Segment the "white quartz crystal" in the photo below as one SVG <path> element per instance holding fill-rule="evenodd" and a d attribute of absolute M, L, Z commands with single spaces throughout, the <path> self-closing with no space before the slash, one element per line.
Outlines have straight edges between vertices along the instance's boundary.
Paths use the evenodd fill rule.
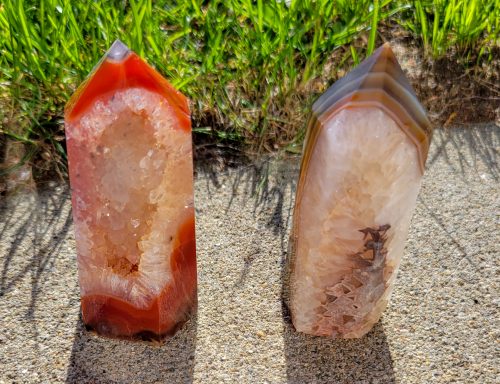
<path fill-rule="evenodd" d="M 403 251 L 422 176 L 416 147 L 405 132 L 383 111 L 375 107 L 344 108 L 323 124 L 309 161 L 302 193 L 300 197 L 295 236 L 297 240 L 291 278 L 290 305 L 295 327 L 299 331 L 317 335 L 349 337 L 359 337 L 369 331 L 378 320 L 387 303 Z"/>
<path fill-rule="evenodd" d="M 80 162 L 72 164 L 76 175 L 73 184 L 74 196 L 78 196 L 79 205 L 75 205 L 75 225 L 78 241 L 80 283 L 82 296 L 96 294 L 119 298 L 134 304 L 137 308 L 147 308 L 171 279 L 170 258 L 172 251 L 172 239 L 176 236 L 179 226 L 193 214 L 191 138 L 190 132 L 179 129 L 170 109 L 159 95 L 138 87 L 116 92 L 110 100 L 96 102 L 84 116 L 67 129 L 69 141 L 74 148 L 75 156 Z"/>

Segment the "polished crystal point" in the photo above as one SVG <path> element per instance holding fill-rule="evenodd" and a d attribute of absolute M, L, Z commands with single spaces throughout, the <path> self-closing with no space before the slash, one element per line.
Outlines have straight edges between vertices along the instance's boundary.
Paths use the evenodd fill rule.
<path fill-rule="evenodd" d="M 65 122 L 76 241 L 82 312 L 84 324 L 100 334 L 113 337 L 161 340 L 165 336 L 174 332 L 196 306 L 197 284 L 194 223 L 192 150 L 190 115 L 186 98 L 121 42 L 117 40 L 68 102 L 65 112 Z"/>
<path fill-rule="evenodd" d="M 315 335 L 350 338 L 363 336 L 377 322 L 388 301 L 403 251 L 423 172 L 431 134 L 430 124 L 390 47 L 386 44 L 323 94 L 313 106 L 306 139 L 296 197 L 291 243 L 289 301 L 293 324 L 298 331 Z"/>

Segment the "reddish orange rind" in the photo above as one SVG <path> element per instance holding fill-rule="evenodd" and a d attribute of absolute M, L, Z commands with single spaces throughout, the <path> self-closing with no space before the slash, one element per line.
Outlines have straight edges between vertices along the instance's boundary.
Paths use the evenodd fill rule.
<path fill-rule="evenodd" d="M 70 123 L 79 118 L 96 100 L 112 97 L 113 93 L 122 89 L 135 87 L 145 89 L 159 94 L 165 98 L 172 109 L 178 120 L 178 128 L 188 131 L 191 129 L 188 100 L 154 69 L 133 52 L 124 46 L 121 42 L 117 41 L 100 61 L 86 80 L 74 93 L 67 104 L 65 110 L 65 122 Z M 123 50 L 119 59 L 115 59 L 113 56 L 117 47 Z"/>
<path fill-rule="evenodd" d="M 170 260 L 170 265 L 172 273 L 172 280 L 147 309 L 140 309 L 118 298 L 101 295 L 88 295 L 81 298 L 82 311 L 84 324 L 90 329 L 96 330 L 100 335 L 120 338 L 162 340 L 165 336 L 175 333 L 176 329 L 188 320 L 192 308 L 196 307 L 197 297 L 197 282 L 195 236 L 195 225 L 194 216 L 187 220 L 180 228 L 175 240 L 175 247 Z"/>

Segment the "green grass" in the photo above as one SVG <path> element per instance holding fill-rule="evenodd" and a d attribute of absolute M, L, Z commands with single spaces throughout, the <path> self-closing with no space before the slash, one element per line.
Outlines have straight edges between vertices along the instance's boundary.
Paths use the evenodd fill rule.
<path fill-rule="evenodd" d="M 452 47 L 468 53 L 472 48 L 487 52 L 488 47 L 498 44 L 499 0 L 468 1 L 442 0 L 409 2 L 392 0 L 315 0 L 274 1 L 270 0 L 159 1 L 145 0 L 116 1 L 24 0 L 5 0 L 0 7 L 0 106 L 1 134 L 26 145 L 29 156 L 22 161 L 34 161 L 45 166 L 65 163 L 64 134 L 61 119 L 65 102 L 115 39 L 119 38 L 159 70 L 175 86 L 191 99 L 195 133 L 217 140 L 235 141 L 254 151 L 284 148 L 294 151 L 299 149 L 308 109 L 313 99 L 338 77 L 338 69 L 357 63 L 376 48 L 377 26 L 392 21 L 398 22 L 421 39 L 430 55 L 442 56 Z M 364 36 L 366 44 L 359 37 Z"/>
<path fill-rule="evenodd" d="M 483 55 L 488 47 L 494 44 L 498 44 L 500 20 L 500 0 L 434 0 L 422 1 L 416 0 L 414 4 L 414 17 L 406 20 L 403 24 L 422 38 L 426 50 L 434 57 L 439 57 L 445 54 L 451 48 L 455 47 L 461 52 L 467 54 L 474 52 L 475 48 L 479 48 L 479 56 Z"/>

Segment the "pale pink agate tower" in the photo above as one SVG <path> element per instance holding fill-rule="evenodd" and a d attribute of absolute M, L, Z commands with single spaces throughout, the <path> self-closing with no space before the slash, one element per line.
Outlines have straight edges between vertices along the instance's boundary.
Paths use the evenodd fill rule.
<path fill-rule="evenodd" d="M 355 338 L 366 334 L 379 319 L 388 301 L 402 254 L 423 173 L 431 135 L 430 123 L 388 44 L 385 44 L 349 74 L 337 82 L 314 103 L 308 129 L 297 190 L 291 244 L 289 302 L 293 324 L 298 331 L 310 334 L 334 337 Z"/>
<path fill-rule="evenodd" d="M 83 321 L 87 327 L 105 336 L 161 340 L 186 320 L 196 305 L 196 264 L 194 222 L 191 124 L 187 100 L 153 69 L 120 42 L 116 41 L 87 79 L 77 90 L 66 107 L 65 120 L 74 221 L 77 247 Z"/>

